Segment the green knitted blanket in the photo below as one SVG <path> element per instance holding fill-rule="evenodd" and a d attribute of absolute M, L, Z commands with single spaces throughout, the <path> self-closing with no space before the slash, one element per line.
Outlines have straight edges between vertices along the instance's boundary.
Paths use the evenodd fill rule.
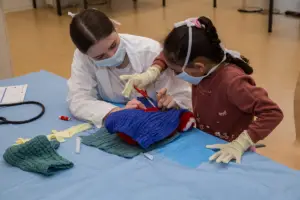
<path fill-rule="evenodd" d="M 47 176 L 55 174 L 57 171 L 71 168 L 73 167 L 73 163 L 67 160 L 61 156 L 55 151 L 59 146 L 59 142 L 55 140 L 50 142 L 45 135 L 40 135 L 23 144 L 11 146 L 5 152 L 3 156 L 4 160 L 11 165 L 19 168 L 25 171 L 33 172 L 42 174 Z"/>
<path fill-rule="evenodd" d="M 104 128 L 100 128 L 96 133 L 86 136 L 81 136 L 81 142 L 86 145 L 88 146 L 92 146 L 111 154 L 117 155 L 126 158 L 132 158 L 140 154 L 141 153 L 145 153 L 147 152 L 163 146 L 171 142 L 176 139 L 179 135 L 178 133 L 171 137 L 152 145 L 149 149 L 145 150 L 138 146 L 133 146 L 126 143 L 122 140 L 115 134 L 111 134 Z"/>

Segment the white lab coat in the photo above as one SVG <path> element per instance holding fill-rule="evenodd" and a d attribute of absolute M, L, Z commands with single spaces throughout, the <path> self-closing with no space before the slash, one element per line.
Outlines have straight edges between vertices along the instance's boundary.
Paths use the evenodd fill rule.
<path fill-rule="evenodd" d="M 86 55 L 81 53 L 77 48 L 74 53 L 71 76 L 68 82 L 68 95 L 67 100 L 71 113 L 77 118 L 94 123 L 97 127 L 101 127 L 103 119 L 109 111 L 116 107 L 116 106 L 111 103 L 126 103 L 131 99 L 125 99 L 121 93 L 125 84 L 117 77 L 121 74 L 112 73 L 113 70 L 119 70 L 115 68 L 98 67 L 94 64 L 93 60 Z M 126 51 L 130 61 L 129 67 L 132 69 L 123 72 L 125 74 L 141 73 L 146 71 L 152 64 L 154 60 L 162 50 L 161 46 L 158 42 L 148 38 L 125 34 L 120 34 L 120 38 L 124 40 Z M 148 94 L 154 99 L 157 91 L 165 87 L 179 105 L 185 108 L 191 108 L 191 89 L 188 83 L 175 77 L 174 73 L 171 70 L 167 69 L 160 77 L 158 81 L 147 89 Z M 135 98 L 138 94 L 134 94 L 131 98 Z"/>

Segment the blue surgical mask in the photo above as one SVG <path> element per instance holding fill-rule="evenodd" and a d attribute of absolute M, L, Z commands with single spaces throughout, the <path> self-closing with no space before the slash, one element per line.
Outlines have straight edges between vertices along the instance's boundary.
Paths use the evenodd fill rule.
<path fill-rule="evenodd" d="M 214 71 L 215 71 L 220 64 L 219 64 L 215 66 L 207 73 L 207 74 L 203 76 L 195 77 L 190 75 L 184 71 L 186 69 L 184 68 L 183 67 L 183 72 L 177 75 L 176 77 L 180 78 L 181 79 L 194 85 L 198 85 L 203 79 L 209 75 Z"/>
<path fill-rule="evenodd" d="M 106 59 L 95 61 L 94 61 L 97 67 L 116 67 L 121 65 L 124 61 L 126 54 L 126 50 L 124 42 L 122 39 L 123 38 L 120 38 L 120 42 L 117 50 L 115 54 L 111 57 Z"/>
<path fill-rule="evenodd" d="M 217 65 L 212 68 L 207 74 L 203 76 L 197 77 L 192 76 L 185 72 L 186 67 L 188 63 L 190 57 L 192 46 L 192 27 L 195 26 L 199 28 L 200 26 L 201 28 L 201 24 L 196 24 L 197 20 L 193 18 L 191 18 L 182 22 L 179 22 L 174 25 L 175 27 L 176 28 L 184 25 L 188 26 L 189 33 L 188 50 L 186 57 L 185 62 L 182 68 L 182 72 L 175 77 L 177 77 L 181 79 L 194 85 L 198 85 L 202 80 L 218 68 L 218 66 L 226 60 L 226 55 L 224 52 L 224 57 L 222 61 Z"/>

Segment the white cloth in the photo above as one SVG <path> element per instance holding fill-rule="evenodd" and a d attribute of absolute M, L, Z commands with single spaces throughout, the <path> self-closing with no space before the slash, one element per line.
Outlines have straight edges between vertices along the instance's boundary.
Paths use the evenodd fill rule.
<path fill-rule="evenodd" d="M 98 127 L 102 127 L 102 121 L 106 114 L 112 109 L 116 107 L 112 104 L 107 102 L 126 104 L 129 100 L 124 98 L 122 93 L 125 83 L 120 80 L 119 76 L 123 74 L 132 74 L 145 72 L 162 50 L 160 45 L 158 42 L 148 38 L 125 34 L 120 34 L 120 38 L 124 40 L 126 51 L 130 61 L 129 66 L 123 69 L 99 67 L 96 66 L 92 60 L 87 55 L 83 54 L 78 50 L 75 50 L 72 66 L 71 78 L 68 81 L 68 95 L 67 100 L 71 113 L 77 118 L 91 122 Z M 160 77 L 157 82 L 147 88 L 148 95 L 155 99 L 157 91 L 164 87 L 168 89 L 169 94 L 173 96 L 177 103 L 182 107 L 191 108 L 191 89 L 188 83 L 175 77 L 173 72 L 171 70 L 167 69 Z M 132 96 L 133 98 L 137 96 Z"/>

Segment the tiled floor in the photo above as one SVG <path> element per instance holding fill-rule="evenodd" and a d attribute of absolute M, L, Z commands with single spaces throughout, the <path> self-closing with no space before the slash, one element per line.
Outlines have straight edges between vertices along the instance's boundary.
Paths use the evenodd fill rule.
<path fill-rule="evenodd" d="M 153 38 L 161 41 L 171 28 L 173 23 L 189 17 L 204 15 L 212 18 L 227 48 L 238 50 L 249 58 L 255 70 L 254 77 L 259 85 L 268 90 L 269 94 L 283 109 L 285 116 L 284 120 L 280 125 L 264 142 L 268 146 L 258 152 L 292 168 L 300 169 L 300 150 L 295 141 L 297 129 L 298 133 L 298 139 L 300 140 L 300 90 L 300 82 L 297 84 L 300 55 L 299 25 L 300 21 L 282 16 L 276 16 L 274 20 L 274 31 L 271 35 L 267 33 L 267 16 L 255 14 L 243 14 L 236 12 L 240 1 L 230 1 L 231 3 L 220 1 L 217 9 L 212 9 L 212 0 L 168 0 L 166 9 L 161 8 L 161 0 L 139 0 L 135 10 L 131 0 L 113 0 L 111 9 L 106 6 L 98 7 L 111 17 L 123 23 L 119 31 Z M 42 69 L 50 71 L 67 78 L 70 74 L 70 66 L 74 48 L 69 37 L 68 30 L 70 19 L 66 14 L 59 18 L 53 9 L 39 9 L 7 14 L 7 22 L 15 77 L 21 75 Z M 297 124 L 295 130 L 294 110 Z"/>

